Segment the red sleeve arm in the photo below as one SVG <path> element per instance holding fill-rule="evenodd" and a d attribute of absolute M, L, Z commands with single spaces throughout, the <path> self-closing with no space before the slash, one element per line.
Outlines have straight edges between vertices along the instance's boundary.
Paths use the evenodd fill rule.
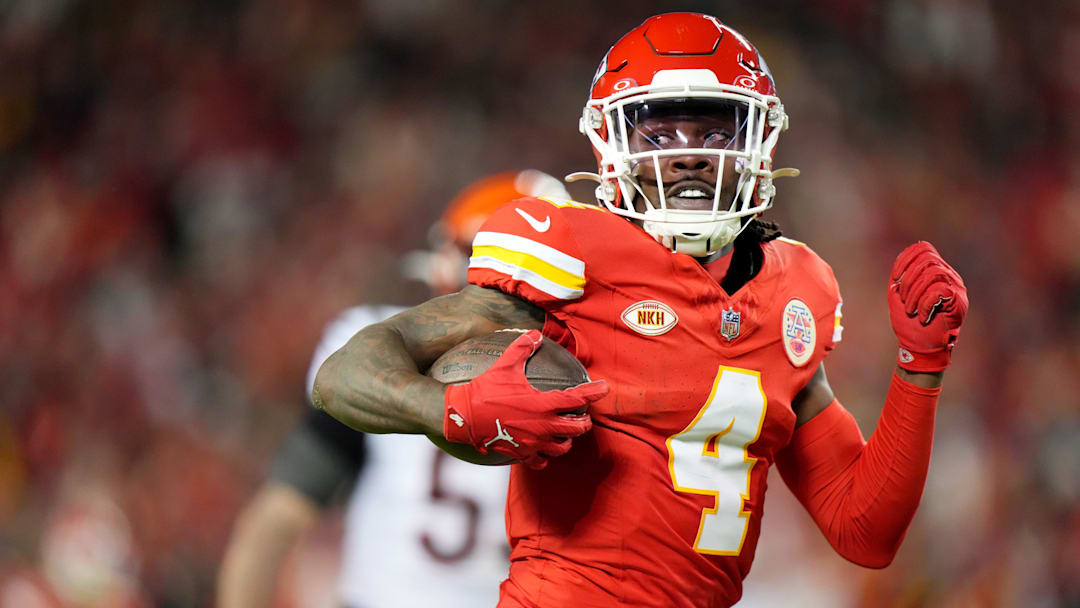
<path fill-rule="evenodd" d="M 835 400 L 820 413 L 796 429 L 790 444 L 777 454 L 776 462 L 782 478 L 809 513 L 835 550 L 846 559 L 865 567 L 882 568 L 892 562 L 920 501 L 929 465 L 935 414 L 940 388 L 926 389 L 904 381 L 894 374 L 877 428 L 866 443 L 853 417 Z"/>

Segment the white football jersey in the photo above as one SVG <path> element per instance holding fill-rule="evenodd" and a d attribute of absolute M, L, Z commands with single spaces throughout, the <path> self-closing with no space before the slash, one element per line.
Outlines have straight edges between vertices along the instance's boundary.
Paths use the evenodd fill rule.
<path fill-rule="evenodd" d="M 424 436 L 367 434 L 365 438 L 367 458 L 347 507 L 339 589 L 342 604 L 354 608 L 416 607 L 471 608 L 497 605 L 498 587 L 507 574 L 509 549 L 505 533 L 504 516 L 509 467 L 488 467 L 462 462 L 441 451 Z M 319 365 L 364 326 L 386 319 L 404 308 L 360 306 L 348 309 L 328 326 L 314 356 L 308 376 L 309 395 Z"/>

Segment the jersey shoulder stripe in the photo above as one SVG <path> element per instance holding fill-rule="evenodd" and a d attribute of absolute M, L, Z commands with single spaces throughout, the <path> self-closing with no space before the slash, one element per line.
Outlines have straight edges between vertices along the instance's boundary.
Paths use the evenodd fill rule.
<path fill-rule="evenodd" d="M 553 297 L 564 300 L 575 299 L 583 294 L 585 282 L 585 265 L 582 260 L 566 254 L 548 245 L 514 234 L 486 231 L 476 234 L 473 245 L 473 252 L 468 268 L 486 268 L 505 274 Z"/>
<path fill-rule="evenodd" d="M 536 198 L 541 201 L 546 202 L 556 207 L 561 208 L 568 207 L 577 209 L 592 210 L 606 212 L 605 208 L 599 206 L 551 196 L 541 196 Z"/>
<path fill-rule="evenodd" d="M 834 316 L 834 321 L 832 341 L 836 344 L 842 340 L 843 327 L 842 322 L 843 315 L 842 314 L 842 302 L 838 302 L 835 309 Z"/>
<path fill-rule="evenodd" d="M 580 277 L 584 276 L 585 266 L 584 261 L 569 255 L 549 245 L 518 235 L 506 233 L 485 231 L 477 233 L 473 243 L 474 247 L 491 247 L 521 254 L 541 261 L 564 272 Z"/>
<path fill-rule="evenodd" d="M 539 274 L 526 268 L 507 263 L 493 258 L 474 258 L 470 262 L 470 269 L 489 269 L 505 275 L 511 279 L 518 281 L 559 300 L 573 300 L 579 298 L 584 292 L 584 281 L 581 282 L 582 288 L 570 287 L 554 282 Z"/>

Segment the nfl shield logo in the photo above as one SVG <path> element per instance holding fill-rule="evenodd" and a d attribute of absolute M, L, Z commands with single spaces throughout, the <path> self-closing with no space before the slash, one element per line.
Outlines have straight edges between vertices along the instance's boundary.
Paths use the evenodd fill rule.
<path fill-rule="evenodd" d="M 721 327 L 720 331 L 721 335 L 730 341 L 737 337 L 740 331 L 740 313 L 736 312 L 729 308 L 728 310 L 722 311 Z"/>

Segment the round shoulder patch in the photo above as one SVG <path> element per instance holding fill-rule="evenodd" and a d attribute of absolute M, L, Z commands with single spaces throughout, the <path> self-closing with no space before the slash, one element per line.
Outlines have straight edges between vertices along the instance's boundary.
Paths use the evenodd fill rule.
<path fill-rule="evenodd" d="M 816 343 L 816 329 L 814 316 L 807 304 L 798 298 L 794 298 L 787 303 L 784 309 L 782 318 L 781 339 L 786 353 L 792 365 L 799 367 L 804 366 L 810 359 L 815 349 Z"/>

